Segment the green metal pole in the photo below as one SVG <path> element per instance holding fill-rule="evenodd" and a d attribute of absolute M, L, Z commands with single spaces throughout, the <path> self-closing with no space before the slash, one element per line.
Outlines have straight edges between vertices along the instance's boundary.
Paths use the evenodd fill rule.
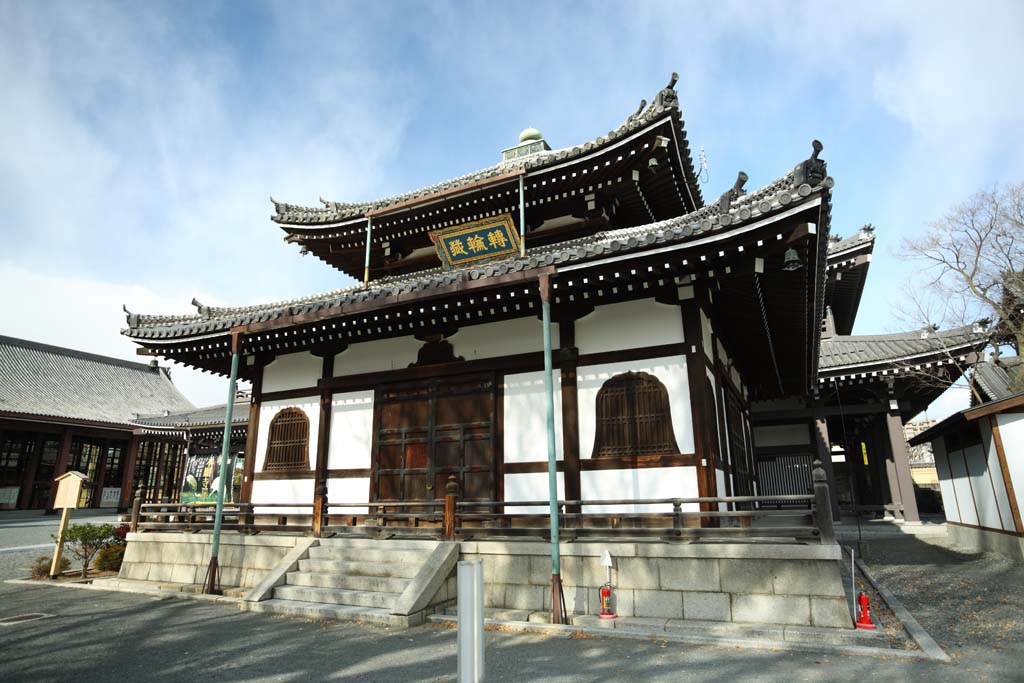
<path fill-rule="evenodd" d="M 364 278 L 363 282 L 364 288 L 368 286 L 369 276 L 372 227 L 372 216 L 367 218 L 366 243 L 364 265 Z"/>
<path fill-rule="evenodd" d="M 524 194 L 525 190 L 525 181 L 524 183 L 525 174 L 520 174 L 519 179 L 519 220 L 520 242 L 520 257 L 525 257 L 525 198 Z"/>
<path fill-rule="evenodd" d="M 228 398 L 226 407 L 224 432 L 220 459 L 219 480 L 211 553 L 211 558 L 207 578 L 206 593 L 212 593 L 219 590 L 219 573 L 218 560 L 227 474 L 227 463 L 230 446 L 231 430 L 239 364 L 239 355 L 237 351 L 232 354 Z"/>
<path fill-rule="evenodd" d="M 558 507 L 556 451 L 553 385 L 553 373 L 550 300 L 550 276 L 541 276 L 540 283 L 542 306 L 544 360 L 544 376 L 546 412 L 548 463 L 549 505 L 551 544 L 552 576 L 552 621 L 561 624 L 561 592 L 559 534 L 559 512 Z"/>

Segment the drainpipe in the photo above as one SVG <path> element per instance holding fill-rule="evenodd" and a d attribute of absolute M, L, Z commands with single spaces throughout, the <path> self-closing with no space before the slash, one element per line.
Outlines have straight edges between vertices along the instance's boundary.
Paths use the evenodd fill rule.
<path fill-rule="evenodd" d="M 239 363 L 239 338 L 237 333 L 233 335 L 231 368 L 229 379 L 229 390 L 225 416 L 225 423 L 220 460 L 219 481 L 210 562 L 207 574 L 204 592 L 208 594 L 220 594 L 218 559 L 225 493 L 228 455 L 230 447 L 231 429 Z"/>
<path fill-rule="evenodd" d="M 525 172 L 519 175 L 519 220 L 520 242 L 520 258 L 525 257 L 525 198 L 524 194 L 525 190 Z"/>
<path fill-rule="evenodd" d="M 542 305 L 544 362 L 544 375 L 546 410 L 548 467 L 550 531 L 551 540 L 552 580 L 551 623 L 563 623 L 562 592 L 560 573 L 559 528 L 554 410 L 550 299 L 550 274 L 544 274 L 539 277 L 539 286 Z"/>
<path fill-rule="evenodd" d="M 363 285 L 365 289 L 368 286 L 370 262 L 370 255 L 372 231 L 372 216 L 368 216 L 367 220 L 366 243 L 364 265 L 364 276 Z"/>

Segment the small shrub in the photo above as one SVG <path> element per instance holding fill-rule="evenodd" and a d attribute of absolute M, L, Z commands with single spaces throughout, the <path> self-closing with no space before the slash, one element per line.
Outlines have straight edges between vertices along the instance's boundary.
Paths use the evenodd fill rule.
<path fill-rule="evenodd" d="M 109 524 L 98 525 L 88 524 L 73 524 L 67 530 L 64 537 L 66 549 L 74 556 L 82 562 L 82 577 L 86 579 L 89 566 L 97 553 L 113 541 L 115 531 L 113 526 Z"/>
<path fill-rule="evenodd" d="M 127 544 L 113 543 L 99 550 L 93 565 L 96 570 L 101 571 L 119 571 L 122 564 Z"/>
<path fill-rule="evenodd" d="M 52 561 L 52 556 L 48 555 L 41 555 L 36 558 L 34 563 L 31 567 L 31 578 L 40 579 L 48 577 Z M 60 571 L 63 572 L 69 570 L 71 565 L 67 557 L 61 556 Z"/>
<path fill-rule="evenodd" d="M 127 542 L 126 537 L 130 530 L 130 525 L 126 524 L 121 524 L 121 525 L 114 527 L 114 542 L 124 544 Z"/>

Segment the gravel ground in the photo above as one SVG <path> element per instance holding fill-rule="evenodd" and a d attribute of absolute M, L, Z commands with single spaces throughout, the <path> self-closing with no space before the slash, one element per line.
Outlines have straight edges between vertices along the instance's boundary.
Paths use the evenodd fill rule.
<path fill-rule="evenodd" d="M 882 585 L 895 594 L 965 673 L 1003 668 L 1007 676 L 1011 670 L 1017 676 L 1006 680 L 1024 681 L 1024 672 L 1017 663 L 1024 661 L 1024 594 L 1020 591 L 1024 582 L 1024 567 L 996 554 L 964 552 L 950 546 L 945 538 L 906 538 L 871 541 L 869 565 Z"/>

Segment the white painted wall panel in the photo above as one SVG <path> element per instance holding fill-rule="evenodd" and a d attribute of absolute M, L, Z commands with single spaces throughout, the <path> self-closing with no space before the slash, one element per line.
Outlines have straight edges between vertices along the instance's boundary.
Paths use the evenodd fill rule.
<path fill-rule="evenodd" d="M 1001 520 L 1003 530 L 1015 531 L 1015 526 L 999 459 L 988 418 L 983 418 L 978 421 L 981 431 L 986 457 L 986 466 L 994 496 L 995 504 Z"/>
<path fill-rule="evenodd" d="M 369 502 L 370 478 L 360 478 L 328 479 L 328 503 L 360 503 Z M 358 507 L 354 508 L 331 508 L 331 515 L 342 515 L 349 514 L 354 515 L 367 513 L 367 507 Z"/>
<path fill-rule="evenodd" d="M 662 304 L 650 299 L 599 306 L 590 314 L 576 321 L 575 340 L 581 354 L 598 353 L 683 342 L 682 317 L 678 306 Z"/>
<path fill-rule="evenodd" d="M 544 387 L 544 371 L 506 375 L 502 384 L 504 427 L 504 462 L 527 462 L 547 459 L 546 397 Z M 556 459 L 562 459 L 562 423 L 560 387 L 561 383 L 559 370 L 553 371 Z"/>
<path fill-rule="evenodd" d="M 1000 433 L 1004 448 L 1011 483 L 1015 493 L 1019 510 L 1024 510 L 1024 414 L 1016 413 L 1005 413 L 997 416 Z"/>
<path fill-rule="evenodd" d="M 377 340 L 351 345 L 347 350 L 336 356 L 334 366 L 334 376 L 338 377 L 406 368 L 416 362 L 418 351 L 424 343 L 410 336 Z"/>
<path fill-rule="evenodd" d="M 280 508 L 260 508 L 258 503 L 296 503 L 311 504 L 313 500 L 315 483 L 315 479 L 261 480 L 253 481 L 252 501 L 256 504 L 255 514 L 274 515 L 311 515 L 312 507 Z"/>
<path fill-rule="evenodd" d="M 948 457 L 953 486 L 959 505 L 961 522 L 967 524 L 978 525 L 978 517 L 965 460 L 962 450 L 948 451 Z"/>
<path fill-rule="evenodd" d="M 528 473 L 508 474 L 504 475 L 504 496 L 506 501 L 545 501 L 549 499 L 548 472 Z M 530 506 L 505 506 L 506 512 L 521 514 L 545 514 L 549 512 L 548 507 Z M 560 501 L 565 499 L 563 473 L 559 472 L 557 476 L 557 494 Z"/>
<path fill-rule="evenodd" d="M 945 514 L 947 521 L 956 522 L 961 522 L 958 501 L 955 494 L 948 458 L 945 450 L 944 439 L 940 438 L 932 440 L 932 445 L 943 504 Z"/>
<path fill-rule="evenodd" d="M 314 356 L 307 352 L 302 352 L 280 356 L 264 369 L 262 391 L 269 392 L 315 387 L 322 374 L 322 359 Z"/>
<path fill-rule="evenodd" d="M 268 441 L 270 424 L 276 414 L 285 408 L 294 407 L 301 409 L 306 415 L 309 421 L 309 464 L 311 469 L 315 467 L 318 438 L 319 410 L 319 399 L 315 397 L 297 399 L 286 399 L 261 403 L 254 473 L 263 471 Z M 253 501 L 260 502 L 256 496 L 254 488 Z"/>
<path fill-rule="evenodd" d="M 754 434 L 754 443 L 757 448 L 793 445 L 811 445 L 810 432 L 806 423 L 799 423 L 790 425 L 755 426 L 753 430 Z"/>
<path fill-rule="evenodd" d="M 718 496 L 723 497 L 727 495 L 725 475 L 723 471 L 716 468 L 716 481 Z M 728 503 L 718 503 L 719 511 L 724 511 L 728 510 Z"/>
<path fill-rule="evenodd" d="M 370 468 L 371 460 L 374 391 L 368 390 L 356 392 L 334 394 L 332 400 L 328 462 L 328 469 Z"/>
<path fill-rule="evenodd" d="M 976 444 L 965 449 L 964 454 L 979 521 L 980 526 L 998 529 L 1002 529 L 1002 523 L 995 499 L 991 481 L 987 469 L 987 457 L 981 444 Z"/>
<path fill-rule="evenodd" d="M 700 310 L 700 316 L 703 346 L 705 353 L 709 359 L 713 359 L 712 334 L 713 330 L 710 319 L 705 314 L 703 310 Z"/>
<path fill-rule="evenodd" d="M 683 467 L 581 471 L 581 495 L 583 500 L 642 499 L 665 498 L 694 498 L 698 496 L 697 481 L 697 467 Z M 594 513 L 605 512 L 672 512 L 671 505 L 631 505 L 587 506 L 584 512 Z M 697 511 L 700 507 L 696 504 L 683 505 L 683 511 Z"/>
<path fill-rule="evenodd" d="M 496 357 L 525 353 L 538 352 L 543 351 L 543 324 L 534 316 L 460 328 L 457 333 L 448 339 L 452 343 L 456 357 L 460 356 L 467 360 Z M 556 350 L 559 345 L 559 332 L 557 324 L 552 324 L 552 345 Z"/>
<path fill-rule="evenodd" d="M 677 443 L 681 453 L 694 453 L 693 429 L 688 380 L 685 357 L 679 356 L 579 367 L 577 372 L 580 440 L 580 459 L 589 459 L 593 452 L 596 429 L 596 404 L 597 394 L 604 382 L 616 375 L 628 371 L 645 372 L 655 376 L 664 384 L 668 393 L 673 428 Z"/>

